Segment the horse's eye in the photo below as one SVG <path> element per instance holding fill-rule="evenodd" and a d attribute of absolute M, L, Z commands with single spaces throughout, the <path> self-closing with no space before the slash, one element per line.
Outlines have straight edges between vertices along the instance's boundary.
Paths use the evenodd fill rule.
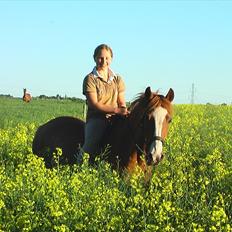
<path fill-rule="evenodd" d="M 172 117 L 168 115 L 166 117 L 167 122 L 170 123 L 171 123 L 172 119 Z"/>

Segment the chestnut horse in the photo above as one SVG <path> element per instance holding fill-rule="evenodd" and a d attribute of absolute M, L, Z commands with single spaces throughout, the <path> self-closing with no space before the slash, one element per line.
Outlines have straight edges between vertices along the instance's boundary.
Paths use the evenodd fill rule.
<path fill-rule="evenodd" d="M 174 91 L 170 88 L 166 96 L 160 95 L 151 91 L 150 87 L 147 87 L 144 93 L 141 93 L 129 107 L 130 113 L 127 117 L 118 116 L 112 117 L 112 124 L 103 141 L 102 148 L 108 146 L 109 151 L 106 160 L 111 164 L 113 168 L 117 168 L 131 172 L 138 166 L 145 172 L 152 164 L 158 164 L 163 156 L 162 150 L 164 141 L 168 132 L 168 127 L 172 117 L 172 105 L 171 103 L 174 98 Z M 84 130 L 85 122 L 77 118 L 65 116 L 56 118 L 39 127 L 34 137 L 32 150 L 34 154 L 44 158 L 47 167 L 51 167 L 54 165 L 53 154 L 56 150 L 56 146 L 62 149 L 62 155 L 59 162 L 63 164 L 67 163 L 72 164 L 76 163 L 76 159 L 75 154 L 77 154 L 80 146 L 82 146 L 84 142 Z M 90 157 L 90 160 L 94 160 L 94 157 Z"/>
<path fill-rule="evenodd" d="M 32 98 L 30 94 L 28 93 L 27 92 L 25 87 L 23 90 L 24 95 L 23 93 L 23 101 L 26 102 L 30 102 Z"/>

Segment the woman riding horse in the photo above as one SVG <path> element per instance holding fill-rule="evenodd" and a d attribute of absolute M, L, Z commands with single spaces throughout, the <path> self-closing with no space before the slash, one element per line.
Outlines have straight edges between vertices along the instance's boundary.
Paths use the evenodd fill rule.
<path fill-rule="evenodd" d="M 150 87 L 147 87 L 144 93 L 140 94 L 136 100 L 132 102 L 129 109 L 130 113 L 128 117 L 118 117 L 113 120 L 112 126 L 104 140 L 103 139 L 102 149 L 107 146 L 109 149 L 107 160 L 114 168 L 118 168 L 121 170 L 127 170 L 131 173 L 138 166 L 142 168 L 142 170 L 146 171 L 148 166 L 159 163 L 163 156 L 163 143 L 167 135 L 169 124 L 171 121 L 173 108 L 171 103 L 174 98 L 174 91 L 170 88 L 166 96 L 160 95 L 151 91 Z M 51 167 L 55 165 L 53 154 L 58 146 L 63 152 L 60 158 L 60 164 L 73 164 L 77 163 L 75 155 L 79 152 L 79 147 L 83 145 L 84 141 L 84 130 L 85 122 L 77 118 L 71 117 L 58 117 L 39 127 L 35 135 L 33 142 L 33 153 L 44 158 L 46 166 Z M 93 160 L 94 160 L 94 157 L 89 157 Z"/>

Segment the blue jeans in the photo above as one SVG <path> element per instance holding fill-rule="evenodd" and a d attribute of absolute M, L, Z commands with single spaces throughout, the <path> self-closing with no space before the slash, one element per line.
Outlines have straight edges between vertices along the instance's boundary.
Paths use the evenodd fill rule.
<path fill-rule="evenodd" d="M 93 156 L 98 155 L 101 153 L 101 146 L 100 146 L 104 135 L 108 126 L 108 123 L 106 119 L 89 119 L 85 126 L 85 138 L 83 148 L 82 146 L 83 151 Z"/>

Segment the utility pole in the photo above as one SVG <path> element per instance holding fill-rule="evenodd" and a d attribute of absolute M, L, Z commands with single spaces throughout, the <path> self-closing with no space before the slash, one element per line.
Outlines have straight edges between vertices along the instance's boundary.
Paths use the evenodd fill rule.
<path fill-rule="evenodd" d="M 191 104 L 194 104 L 194 99 L 195 95 L 194 97 L 195 94 L 195 90 L 194 83 L 192 83 L 191 97 Z"/>

